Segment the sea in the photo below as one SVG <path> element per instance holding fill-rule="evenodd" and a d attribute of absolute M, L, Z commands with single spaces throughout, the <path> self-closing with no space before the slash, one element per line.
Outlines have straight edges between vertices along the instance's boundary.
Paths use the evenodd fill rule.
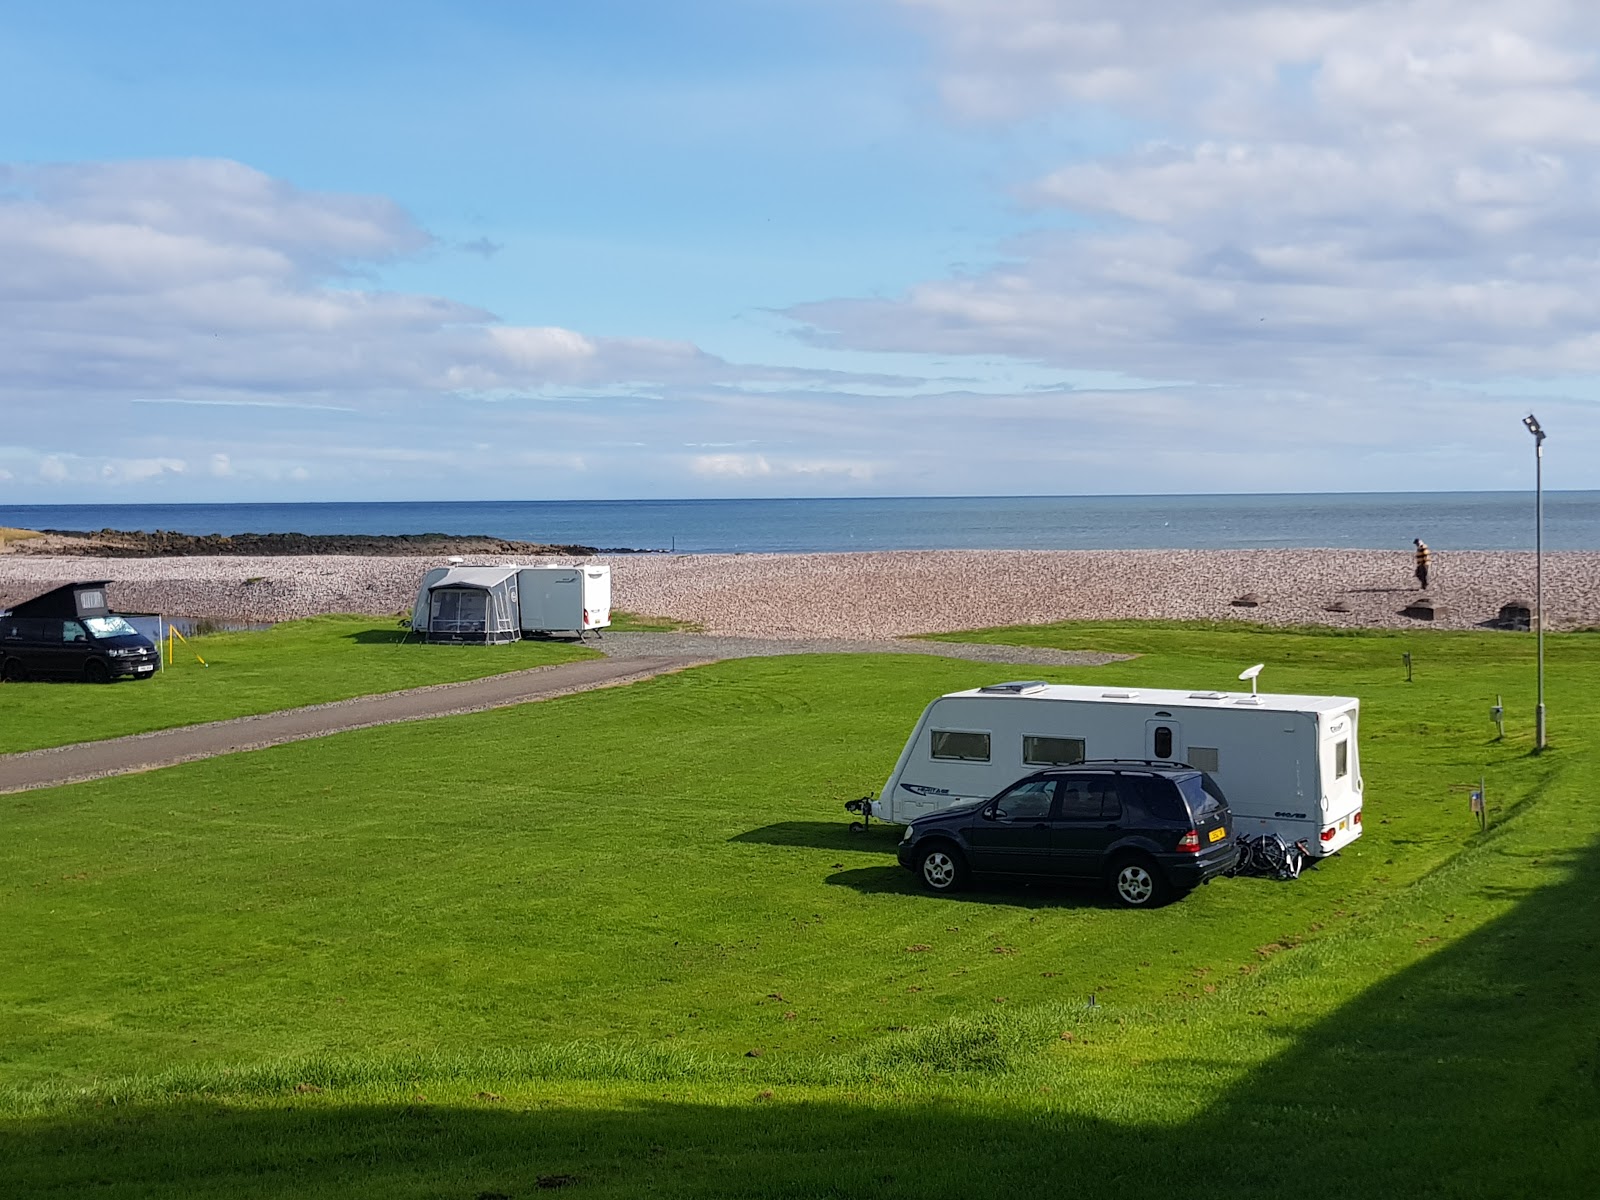
<path fill-rule="evenodd" d="M 0 505 L 0 526 L 65 530 L 166 530 L 185 533 L 421 534 L 482 535 L 511 540 L 681 553 L 770 553 L 958 549 L 1168 549 L 1315 548 L 1409 549 L 1417 536 L 1438 550 L 1532 550 L 1535 543 L 1535 498 L 1531 492 L 1421 492 L 1395 493 L 1017 497 L 942 497 L 547 501 L 474 501 L 77 505 Z M 1600 491 L 1558 491 L 1544 494 L 1544 547 L 1553 550 L 1600 550 Z"/>

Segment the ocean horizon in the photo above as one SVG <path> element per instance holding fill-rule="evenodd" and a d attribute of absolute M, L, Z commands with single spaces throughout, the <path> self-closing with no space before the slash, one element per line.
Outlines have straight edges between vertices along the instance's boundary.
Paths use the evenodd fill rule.
<path fill-rule="evenodd" d="M 480 535 L 510 540 L 685 553 L 773 553 L 964 549 L 1249 549 L 1302 548 L 1407 550 L 1416 536 L 1437 550 L 1533 550 L 1536 506 L 1531 491 L 1057 497 L 920 497 L 559 501 L 433 501 L 288 503 L 0 505 L 0 525 L 32 529 L 170 531 L 196 535 L 254 533 Z M 1544 546 L 1551 550 L 1600 550 L 1600 490 L 1544 493 Z"/>

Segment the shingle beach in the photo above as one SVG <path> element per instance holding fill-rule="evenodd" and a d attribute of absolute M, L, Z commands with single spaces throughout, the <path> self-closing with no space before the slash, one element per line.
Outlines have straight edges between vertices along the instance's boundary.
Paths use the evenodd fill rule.
<path fill-rule="evenodd" d="M 1534 596 L 1534 558 L 1529 552 L 1436 552 L 1429 596 L 1440 610 L 1431 623 L 1401 614 L 1418 595 L 1407 551 L 1294 550 L 1231 551 L 953 551 L 746 555 L 630 555 L 590 559 L 612 565 L 617 609 L 696 622 L 711 633 L 784 638 L 872 638 L 1074 619 L 1207 619 L 1357 627 L 1475 628 L 1495 619 L 1504 603 Z M 110 579 L 113 603 L 120 609 L 244 621 L 276 621 L 336 612 L 397 616 L 409 612 L 423 571 L 445 559 L 335 555 L 262 557 L 98 558 L 12 553 L 0 555 L 0 608 L 64 581 Z M 1545 606 L 1551 630 L 1600 626 L 1600 552 L 1562 552 L 1545 554 Z M 1249 594 L 1260 602 L 1251 608 L 1233 604 Z M 527 563 L 586 561 L 545 557 Z M 514 561 L 476 556 L 471 562 Z"/>

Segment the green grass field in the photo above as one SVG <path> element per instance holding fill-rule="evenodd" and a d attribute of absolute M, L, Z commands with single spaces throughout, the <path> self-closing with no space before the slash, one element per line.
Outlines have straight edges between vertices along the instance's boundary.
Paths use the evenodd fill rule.
<path fill-rule="evenodd" d="M 567 1181 L 583 1195 L 973 1196 L 1023 1189 L 1086 1195 L 1587 1195 L 1600 1160 L 1600 1021 L 1596 1015 L 1600 821 L 1589 727 L 1600 708 L 1600 638 L 1549 638 L 1552 751 L 1530 756 L 1531 640 L 1505 635 L 1347 635 L 1124 624 L 991 632 L 982 637 L 1140 652 L 1142 658 L 1094 670 L 1026 669 L 1028 676 L 1213 687 L 1260 660 L 1267 689 L 1362 696 L 1366 836 L 1297 883 L 1226 879 L 1158 912 L 1122 912 L 1087 892 L 1017 885 L 930 898 L 893 861 L 894 830 L 848 835 L 841 802 L 881 785 L 914 718 L 930 696 L 1018 670 L 908 656 L 737 661 L 521 708 L 350 734 L 130 777 L 4 798 L 0 852 L 0 1176 L 26 1195 L 526 1196 Z M 1491 829 L 1479 835 L 1458 786 L 1488 776 Z M 1486 710 L 1499 692 L 1508 704 L 1507 741 L 1495 743 Z"/>
<path fill-rule="evenodd" d="M 36 682 L 0 685 L 0 753 L 63 745 L 439 683 L 467 680 L 514 670 L 594 656 L 596 651 L 557 642 L 528 641 L 493 647 L 422 646 L 393 623 L 366 616 L 335 616 L 283 623 L 264 631 L 214 634 L 179 643 L 167 669 L 148 680 L 120 682 L 109 686 Z"/>

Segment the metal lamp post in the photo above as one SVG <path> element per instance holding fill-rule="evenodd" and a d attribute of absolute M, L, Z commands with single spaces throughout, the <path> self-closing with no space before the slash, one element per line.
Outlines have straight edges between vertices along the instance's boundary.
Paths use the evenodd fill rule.
<path fill-rule="evenodd" d="M 1537 635 L 1537 665 L 1536 752 L 1546 748 L 1546 714 L 1544 694 L 1544 626 L 1542 608 L 1542 447 L 1546 435 L 1534 415 L 1530 413 L 1522 422 L 1535 439 L 1536 449 L 1536 571 L 1535 616 Z"/>

